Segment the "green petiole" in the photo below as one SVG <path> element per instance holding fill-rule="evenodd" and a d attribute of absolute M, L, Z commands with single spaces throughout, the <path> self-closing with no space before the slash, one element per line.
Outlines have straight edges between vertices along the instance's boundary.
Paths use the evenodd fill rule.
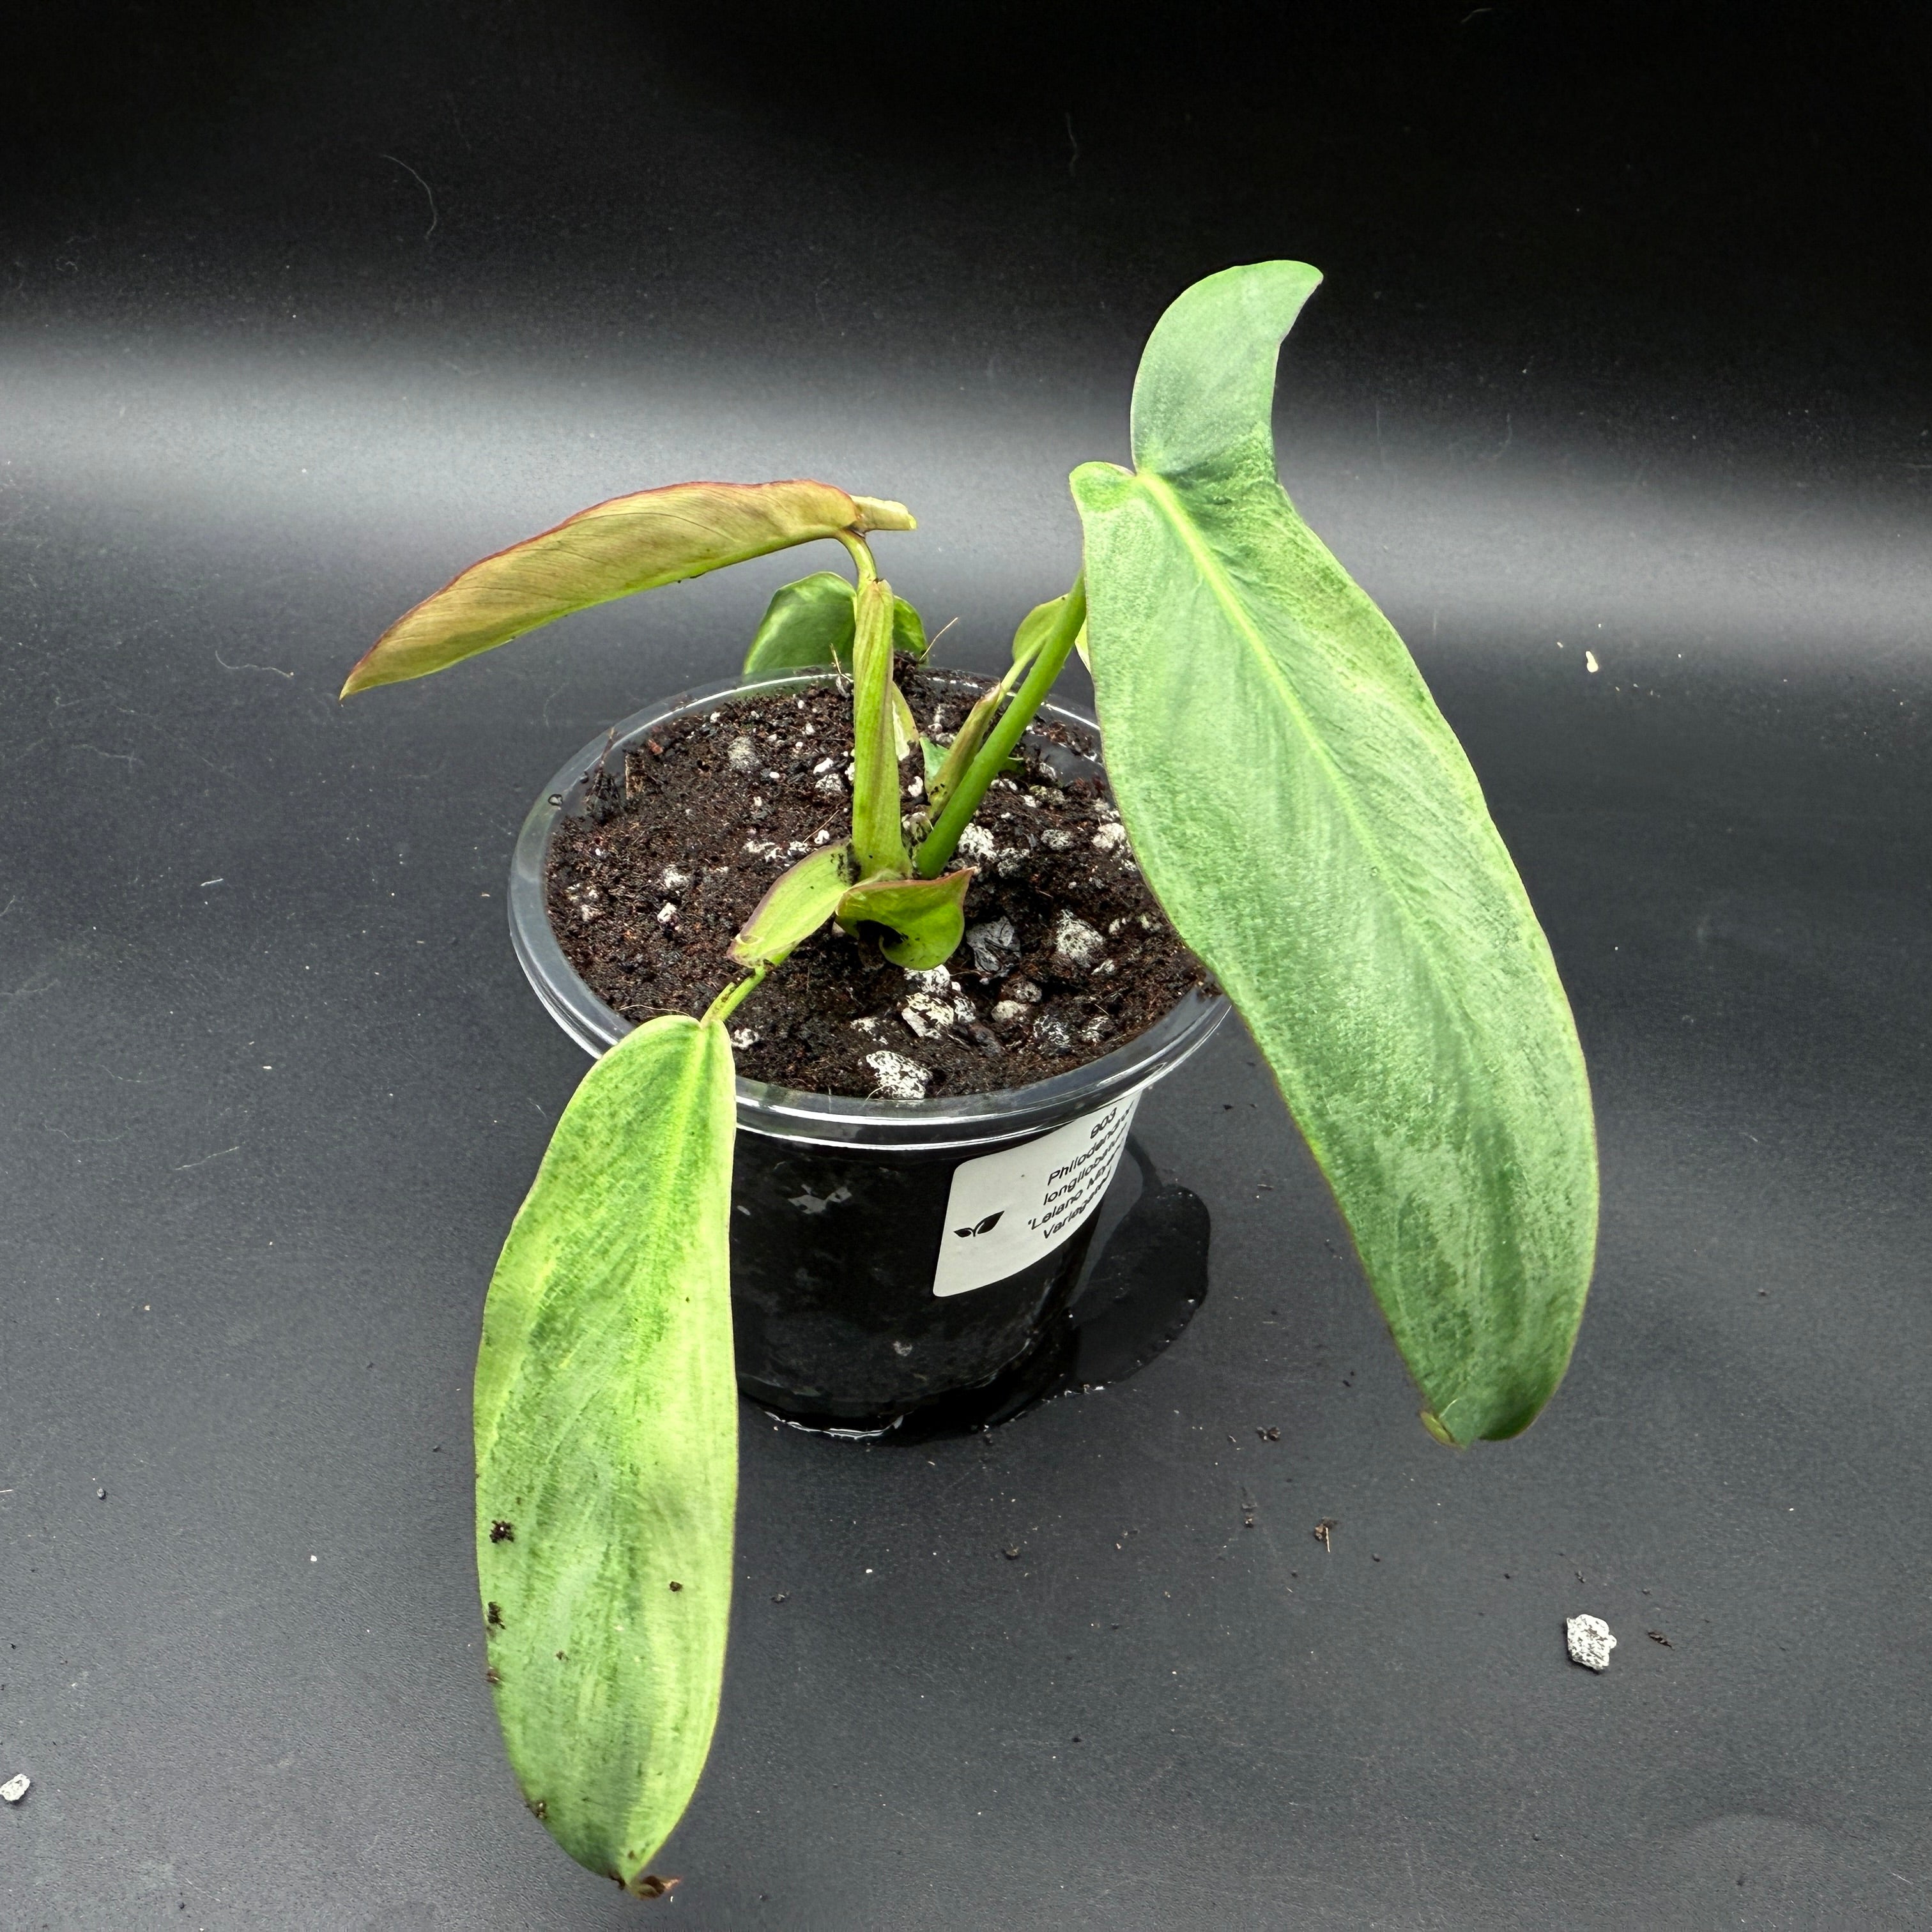
<path fill-rule="evenodd" d="M 723 988 L 706 1009 L 701 1023 L 722 1022 L 764 980 L 770 969 L 769 964 L 760 964 L 746 977 Z"/>
<path fill-rule="evenodd" d="M 953 856 L 960 836 L 1053 686 L 1085 622 L 1087 607 L 1083 578 L 1076 580 L 1054 627 L 1033 659 L 1019 691 L 991 730 L 956 788 L 948 793 L 933 828 L 914 856 L 914 875 L 930 878 L 940 872 Z"/>

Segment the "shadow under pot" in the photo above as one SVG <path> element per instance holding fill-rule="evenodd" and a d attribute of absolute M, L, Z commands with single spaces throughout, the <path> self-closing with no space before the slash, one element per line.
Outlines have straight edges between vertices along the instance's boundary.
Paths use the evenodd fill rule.
<path fill-rule="evenodd" d="M 1125 1046 L 1064 1074 L 1001 1091 L 915 1100 L 824 1095 L 738 1078 L 731 1223 L 732 1298 L 739 1382 L 744 1394 L 805 1426 L 872 1434 L 974 1390 L 1009 1386 L 1016 1370 L 1060 1336 L 1101 1208 L 1145 1091 L 1199 1047 L 1226 1015 L 1226 998 L 1195 991 Z M 562 819 L 580 813 L 601 771 L 622 775 L 626 752 L 669 722 L 736 697 L 774 698 L 821 685 L 822 673 L 728 681 L 662 701 L 603 734 L 562 768 L 526 818 L 514 855 L 508 901 L 513 944 L 524 972 L 553 1018 L 594 1058 L 632 1029 L 602 1002 L 568 963 L 548 922 L 545 884 L 550 839 Z M 1041 718 L 1093 733 L 1095 721 L 1076 707 L 1048 703 Z"/>

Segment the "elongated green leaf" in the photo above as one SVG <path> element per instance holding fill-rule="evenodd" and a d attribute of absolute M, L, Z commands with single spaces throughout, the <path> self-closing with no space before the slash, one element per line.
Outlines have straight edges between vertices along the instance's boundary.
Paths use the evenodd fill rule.
<path fill-rule="evenodd" d="M 1150 339 L 1133 394 L 1134 472 L 1089 464 L 1071 479 L 1084 523 L 1094 674 L 1109 772 L 1138 862 L 1182 937 L 1211 967 L 1247 1021 L 1346 1217 L 1368 1277 L 1423 1395 L 1431 1430 L 1455 1443 L 1516 1433 L 1534 1418 L 1566 1367 L 1592 1270 L 1598 1205 L 1594 1130 L 1586 1072 L 1570 1011 L 1547 946 L 1467 761 L 1395 632 L 1294 512 L 1276 479 L 1270 420 L 1277 346 L 1318 276 L 1299 263 L 1269 263 L 1210 277 L 1178 299 Z"/>
<path fill-rule="evenodd" d="M 838 901 L 837 916 L 842 926 L 851 931 L 866 920 L 884 926 L 900 936 L 880 945 L 884 957 L 908 970 L 926 970 L 944 962 L 958 946 L 964 933 L 963 901 L 975 872 L 969 868 L 928 880 L 877 880 L 854 886 Z"/>
<path fill-rule="evenodd" d="M 853 849 L 861 878 L 904 875 L 908 868 L 901 822 L 898 765 L 901 724 L 893 700 L 898 696 L 892 680 L 891 624 L 892 601 L 889 584 L 876 578 L 860 586 L 855 597 L 856 624 L 854 660 L 854 772 L 852 815 Z"/>
<path fill-rule="evenodd" d="M 836 664 L 849 672 L 854 623 L 852 584 L 836 572 L 822 571 L 782 586 L 772 598 L 745 658 L 742 670 L 747 676 Z"/>
<path fill-rule="evenodd" d="M 821 482 L 801 480 L 748 485 L 688 482 L 616 498 L 584 510 L 553 529 L 477 562 L 391 626 L 351 670 L 340 695 L 434 672 L 575 610 L 632 592 L 698 576 L 732 563 L 838 532 L 913 527 L 903 506 L 856 496 Z"/>
<path fill-rule="evenodd" d="M 773 883 L 728 949 L 733 958 L 748 966 L 776 964 L 830 920 L 855 874 L 849 846 L 827 846 L 800 860 Z"/>
<path fill-rule="evenodd" d="M 530 1805 L 573 1858 L 641 1892 L 652 1858 L 686 1808 L 704 1763 L 716 1720 L 728 1622 L 736 1489 L 736 1400 L 729 1294 L 728 1222 L 735 1108 L 732 1055 L 722 1026 L 674 1016 L 652 1020 L 628 1035 L 591 1069 L 566 1108 L 505 1245 L 488 1292 L 474 1390 L 478 1564 L 491 1681 L 508 1754 Z"/>

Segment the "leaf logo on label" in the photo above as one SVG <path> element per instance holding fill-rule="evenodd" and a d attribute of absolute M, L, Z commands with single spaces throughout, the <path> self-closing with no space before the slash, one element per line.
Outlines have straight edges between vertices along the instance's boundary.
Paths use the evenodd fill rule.
<path fill-rule="evenodd" d="M 1002 1219 L 1004 1210 L 998 1210 L 980 1220 L 975 1226 L 957 1228 L 954 1231 L 956 1238 L 969 1238 L 991 1232 Z"/>

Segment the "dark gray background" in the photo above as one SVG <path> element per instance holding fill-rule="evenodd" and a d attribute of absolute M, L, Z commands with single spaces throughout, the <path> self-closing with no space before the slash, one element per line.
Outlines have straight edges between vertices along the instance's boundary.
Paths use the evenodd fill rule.
<path fill-rule="evenodd" d="M 1928 653 L 1926 65 L 1906 7 L 1279 8 L 928 7 L 900 21 L 602 3 L 220 5 L 44 8 L 10 26 L 0 324 L 0 1130 L 7 1234 L 0 1354 L 0 1771 L 35 1783 L 0 1819 L 0 1920 L 10 1928 L 696 1926 L 1534 1928 L 1922 1924 L 1932 1920 L 1927 1758 Z M 872 1451 L 745 1423 L 740 1600 L 718 1748 L 662 1868 L 686 1876 L 674 1905 L 644 1908 L 570 1864 L 517 1802 L 482 1682 L 470 1544 L 467 1394 L 481 1296 L 502 1233 L 583 1064 L 522 986 L 502 927 L 512 831 L 544 777 L 611 718 L 733 664 L 786 558 L 580 618 L 441 678 L 336 706 L 341 675 L 386 620 L 470 560 L 604 495 L 688 476 L 817 476 L 912 503 L 922 531 L 880 544 L 894 580 L 977 665 L 1078 561 L 1066 470 L 1120 456 L 1138 342 L 1188 280 L 1272 254 L 1329 272 L 1284 358 L 1280 436 L 1290 491 L 1405 632 L 1482 777 L 1571 988 L 1599 1101 L 1605 1203 L 1598 1280 L 1570 1380 L 1528 1437 L 1457 1457 L 1431 1442 L 1317 1179 L 1245 1042 L 1227 1035 L 1143 1110 L 1156 1156 L 1213 1205 L 1214 1292 L 1177 1348 L 1138 1380 L 972 1441 Z M 1604 1678 L 1564 1660 L 1562 1618 L 1590 1610 L 1620 1639 Z"/>

